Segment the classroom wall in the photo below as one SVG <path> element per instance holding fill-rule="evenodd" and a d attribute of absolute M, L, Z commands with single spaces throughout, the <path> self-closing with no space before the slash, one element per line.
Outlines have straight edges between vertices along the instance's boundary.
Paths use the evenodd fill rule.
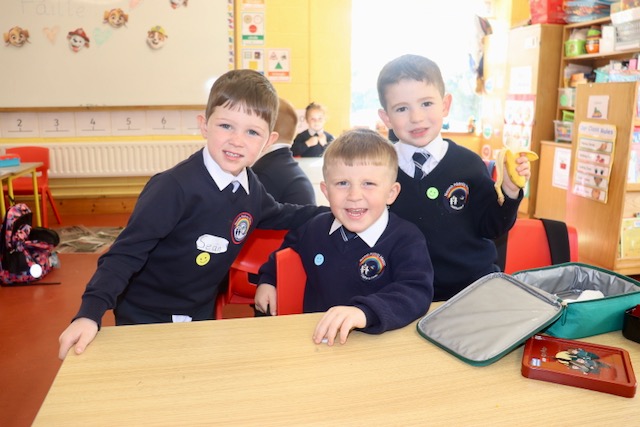
<path fill-rule="evenodd" d="M 294 104 L 298 109 L 302 109 L 312 101 L 326 105 L 329 111 L 329 119 L 325 128 L 336 136 L 349 128 L 351 69 L 351 40 L 350 36 L 351 20 L 351 0 L 265 0 L 264 9 L 266 20 L 264 48 L 287 48 L 291 50 L 291 81 L 273 83 L 280 95 Z M 100 178 L 52 180 L 51 184 L 54 195 L 63 195 L 58 200 L 63 214 L 74 212 L 88 213 L 95 212 L 129 212 L 135 203 L 137 193 L 147 180 L 139 178 Z M 496 18 L 510 26 L 527 20 L 529 15 L 528 0 L 493 0 Z M 240 67 L 241 62 L 239 57 L 242 47 L 240 34 L 243 5 L 252 3 L 239 0 L 235 4 L 236 50 L 236 67 Z M 475 151 L 479 151 L 482 142 L 480 136 L 473 134 L 452 134 L 447 136 Z"/>
<path fill-rule="evenodd" d="M 291 48 L 291 82 L 273 82 L 279 95 L 293 103 L 296 109 L 303 109 L 311 102 L 322 103 L 328 110 L 327 131 L 335 135 L 339 134 L 350 127 L 349 120 L 350 107 L 351 55 L 350 40 L 351 0 L 266 0 L 265 9 L 266 31 L 264 49 Z M 244 5 L 242 1 L 237 1 L 236 6 L 236 51 L 241 53 L 242 47 L 239 21 L 243 10 L 254 10 Z M 242 66 L 241 60 L 237 54 L 236 67 Z"/>

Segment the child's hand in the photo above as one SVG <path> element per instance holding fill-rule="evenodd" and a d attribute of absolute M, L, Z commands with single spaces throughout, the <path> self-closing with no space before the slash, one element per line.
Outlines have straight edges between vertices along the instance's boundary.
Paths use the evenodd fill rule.
<path fill-rule="evenodd" d="M 276 289 L 272 284 L 263 283 L 265 284 L 260 284 L 257 288 L 254 301 L 256 310 L 262 313 L 266 313 L 267 307 L 269 307 L 269 314 L 273 316 L 277 315 L 276 311 L 277 295 Z"/>
<path fill-rule="evenodd" d="M 325 340 L 329 346 L 333 345 L 337 335 L 339 334 L 339 343 L 345 344 L 351 330 L 355 328 L 364 328 L 366 325 L 366 317 L 363 311 L 353 306 L 334 306 L 327 311 L 318 323 L 313 335 L 313 340 L 317 345 Z"/>
<path fill-rule="evenodd" d="M 507 172 L 506 167 L 507 169 L 506 163 L 501 166 L 505 168 L 504 173 L 504 178 L 502 187 L 506 195 L 512 199 L 516 199 L 518 197 L 519 191 L 521 187 L 515 184 L 512 180 Z M 516 168 L 516 172 L 527 181 L 531 178 L 530 162 L 528 158 L 524 153 L 520 153 L 520 155 L 516 159 L 517 166 Z"/>
<path fill-rule="evenodd" d="M 75 353 L 79 355 L 79 354 L 83 353 L 86 348 L 94 339 L 98 331 L 98 326 L 95 321 L 87 318 L 78 318 L 71 323 L 59 337 L 59 341 L 60 345 L 59 350 L 59 359 L 64 360 L 71 347 L 75 344 Z"/>
<path fill-rule="evenodd" d="M 317 134 L 318 142 L 323 147 L 327 145 L 327 139 L 325 134 L 323 133 L 318 135 Z"/>

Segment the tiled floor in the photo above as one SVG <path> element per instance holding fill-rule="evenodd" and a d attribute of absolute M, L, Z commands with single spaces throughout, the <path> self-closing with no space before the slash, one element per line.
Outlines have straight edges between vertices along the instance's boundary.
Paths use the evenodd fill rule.
<path fill-rule="evenodd" d="M 99 254 L 60 254 L 61 267 L 49 273 L 43 281 L 51 284 L 43 284 L 20 287 L 0 287 L 0 427 L 22 427 L 31 425 L 61 364 L 57 357 L 58 347 L 58 337 L 78 309 L 81 295 L 87 282 L 93 273 Z M 129 216 L 123 214 L 102 216 L 64 217 L 64 225 L 107 226 L 124 226 Z M 224 317 L 235 317 L 252 316 L 254 312 L 247 306 L 226 306 Z M 113 325 L 113 317 L 109 312 L 104 319 L 104 326 Z M 72 415 L 68 421 L 73 424 Z"/>

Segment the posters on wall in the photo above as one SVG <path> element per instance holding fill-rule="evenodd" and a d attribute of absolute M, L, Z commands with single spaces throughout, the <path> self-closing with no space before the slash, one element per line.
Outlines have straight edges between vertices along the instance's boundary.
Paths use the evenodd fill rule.
<path fill-rule="evenodd" d="M 242 45 L 241 67 L 245 69 L 251 69 L 259 72 L 266 76 L 270 81 L 277 82 L 291 82 L 291 53 L 289 48 L 274 48 L 267 50 L 266 55 L 264 49 L 252 47 L 254 46 L 264 46 L 266 42 L 265 35 L 265 0 L 243 0 L 241 4 L 242 10 L 242 20 L 241 37 Z"/>

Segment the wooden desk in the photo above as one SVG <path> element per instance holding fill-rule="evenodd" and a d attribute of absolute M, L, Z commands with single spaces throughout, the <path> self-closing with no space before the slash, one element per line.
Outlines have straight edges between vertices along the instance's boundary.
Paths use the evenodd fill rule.
<path fill-rule="evenodd" d="M 34 426 L 69 425 L 234 425 L 248 426 L 355 425 L 412 426 L 416 425 L 475 426 L 623 425 L 636 423 L 640 414 L 640 397 L 628 398 L 525 378 L 520 373 L 522 347 L 488 367 L 473 367 L 455 358 L 419 336 L 414 323 L 403 329 L 376 335 L 353 333 L 345 346 L 314 345 L 310 335 L 321 314 L 224 320 L 179 324 L 105 327 L 83 356 L 71 354 L 66 358 L 34 422 Z M 640 367 L 640 346 L 616 332 L 584 340 L 627 348 L 636 367 Z"/>
<path fill-rule="evenodd" d="M 13 180 L 21 176 L 28 174 L 32 175 L 33 188 L 36 222 L 37 226 L 41 226 L 42 224 L 38 191 L 37 176 L 37 168 L 42 166 L 42 162 L 22 162 L 19 166 L 4 167 L 0 168 L 0 213 L 3 219 L 6 212 L 6 208 L 4 198 L 4 182 L 7 181 L 7 190 L 10 200 L 14 200 L 13 184 Z"/>

